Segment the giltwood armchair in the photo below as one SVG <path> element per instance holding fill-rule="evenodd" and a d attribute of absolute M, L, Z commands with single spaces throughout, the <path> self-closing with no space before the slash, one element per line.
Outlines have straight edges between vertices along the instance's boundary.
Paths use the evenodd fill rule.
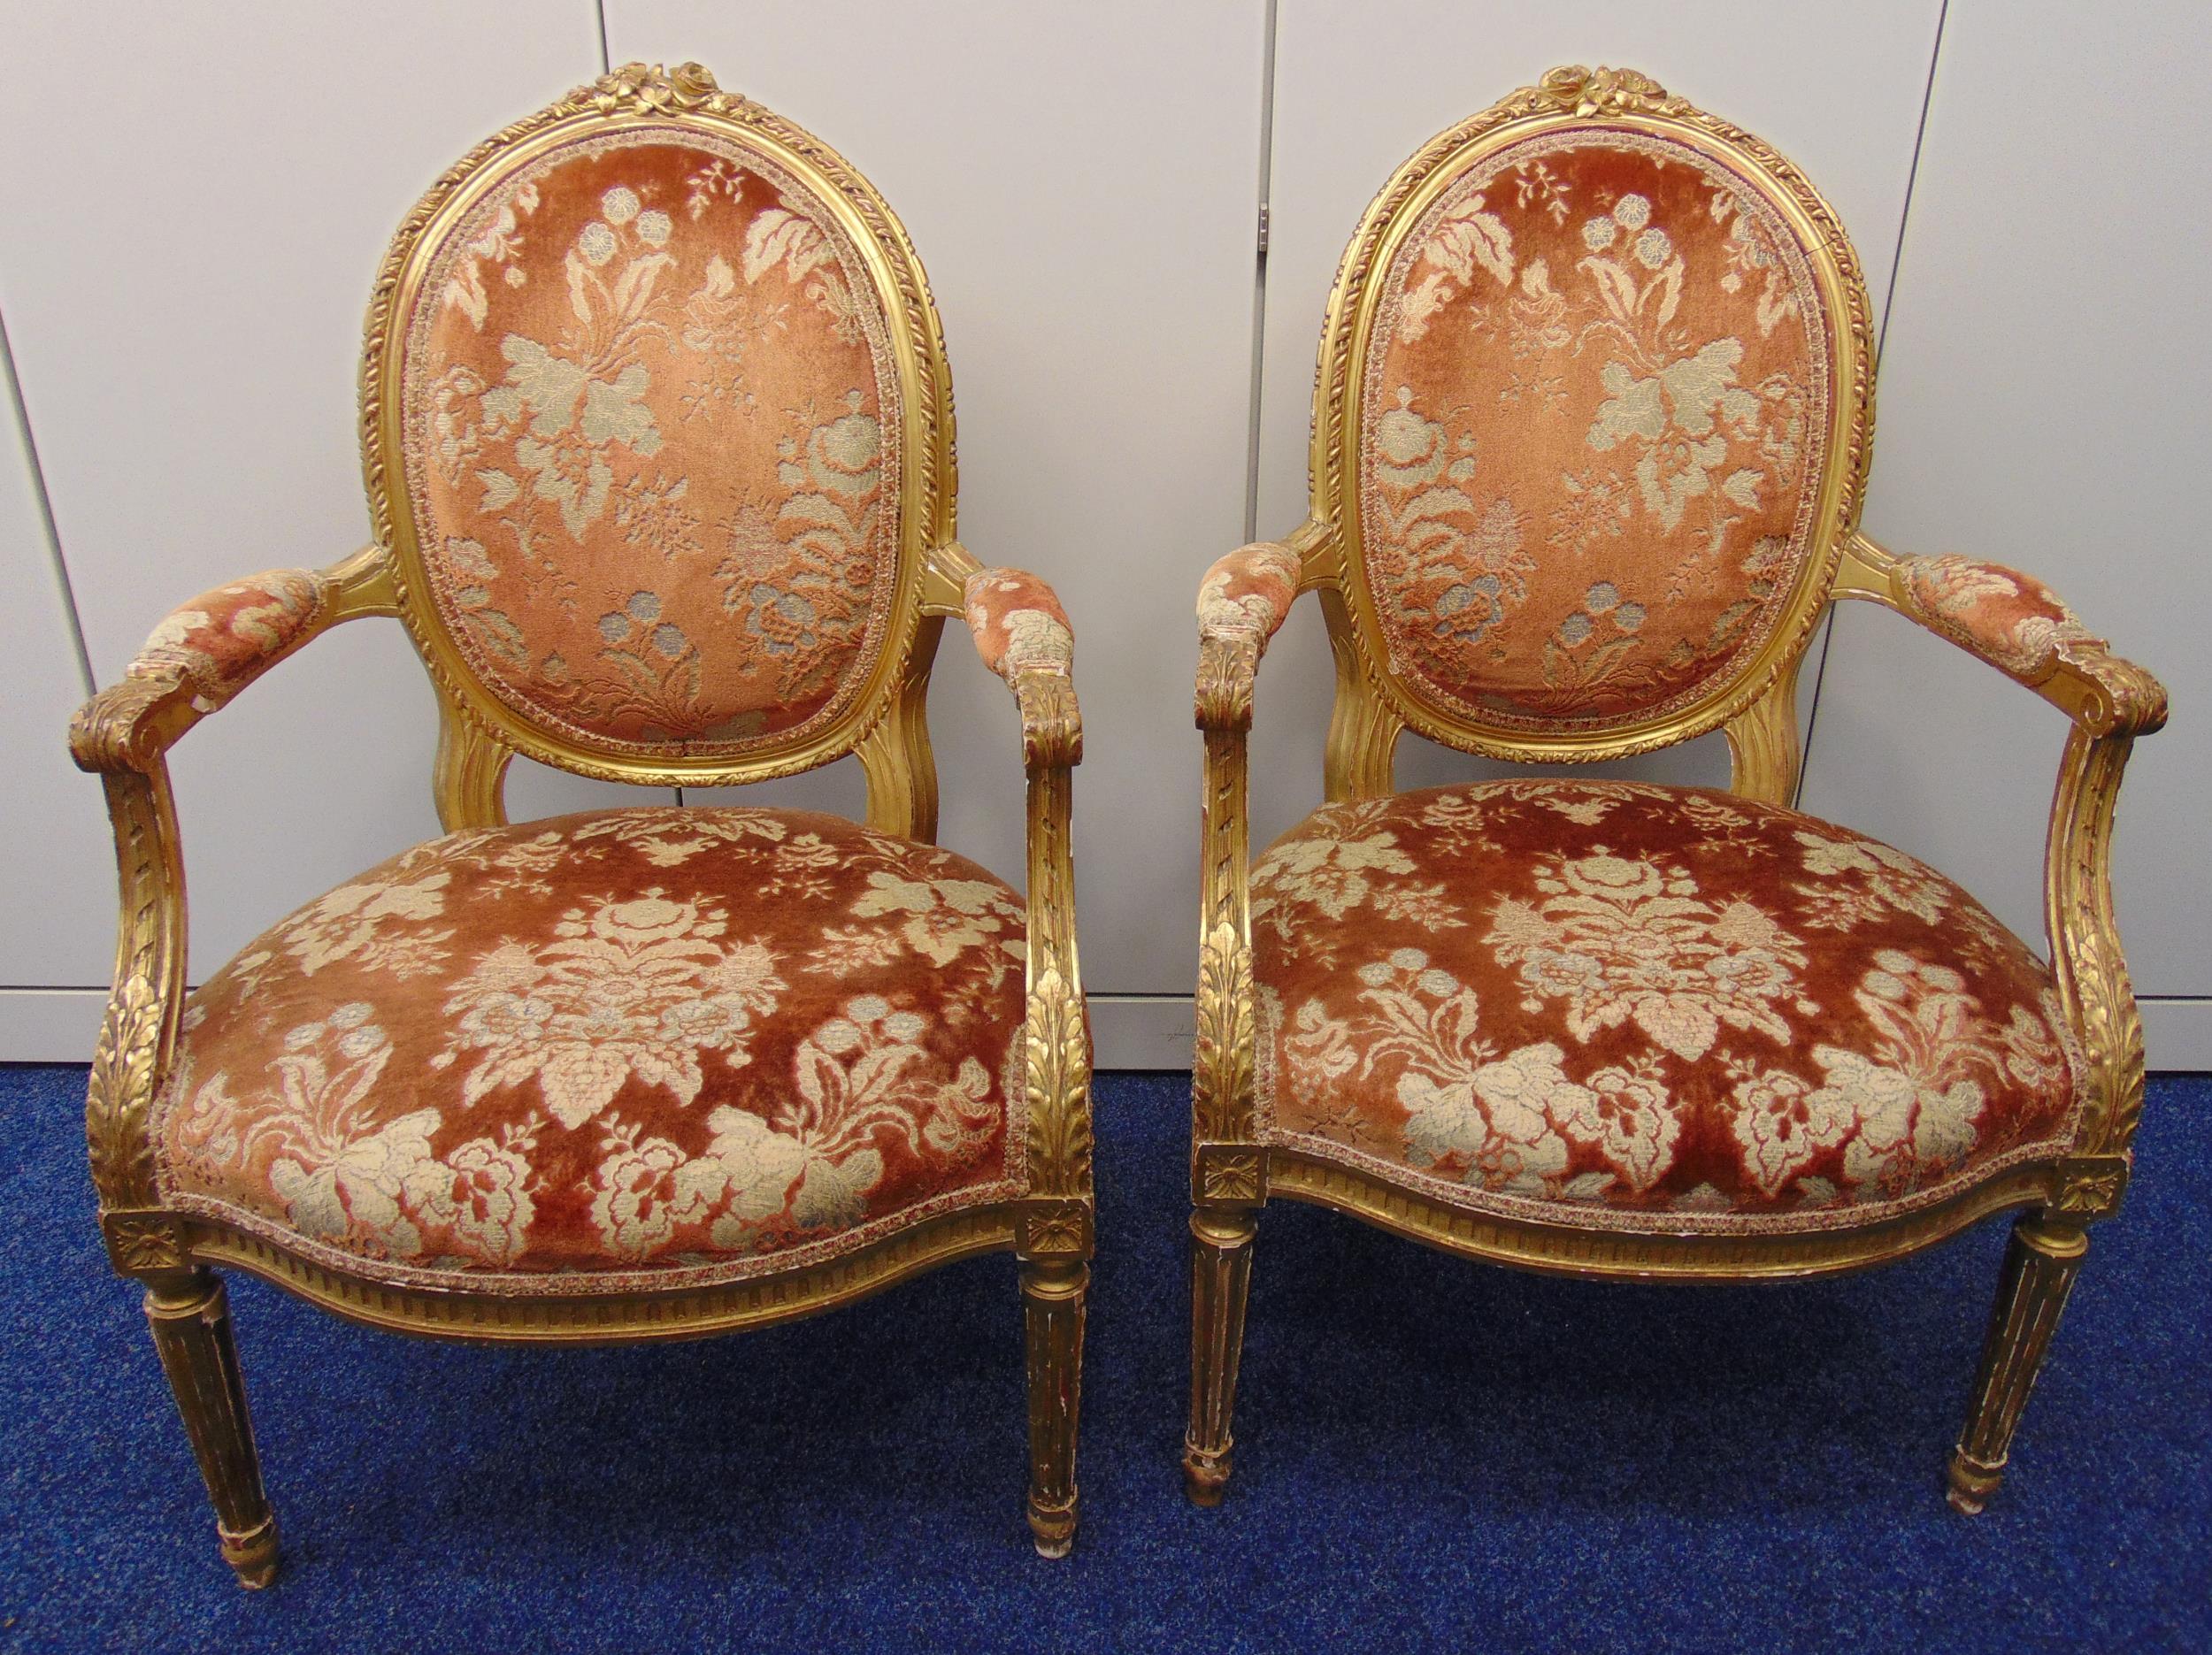
<path fill-rule="evenodd" d="M 1802 175 L 1768 146 L 1629 71 L 1561 69 L 1430 142 L 1382 189 L 1342 259 L 1323 337 L 1312 432 L 1310 517 L 1289 540 L 1230 553 L 1201 586 L 1196 713 L 1205 739 L 1203 885 L 1194 1100 L 1194 1351 L 1186 1488 L 1202 1505 L 1222 1497 L 1257 1212 L 1274 1195 L 1317 1203 L 1453 1253 L 1549 1272 L 1656 1281 L 1774 1280 L 1851 1269 L 1904 1256 L 2001 1208 L 2021 1208 L 1948 1486 L 1954 1507 L 1978 1512 L 2001 1480 L 2011 1437 L 2095 1222 L 2119 1206 L 2142 1095 L 2142 1032 L 2115 927 L 2108 873 L 2115 796 L 2133 738 L 2163 724 L 2164 693 L 2029 576 L 1960 557 L 1897 557 L 1857 533 L 1875 371 L 1866 292 L 1844 228 Z M 1885 844 L 1794 810 L 1800 656 L 1832 599 L 1879 602 L 1979 656 L 2070 715 L 2047 842 L 2047 964 L 1947 878 Z M 1260 656 L 1299 592 L 1319 595 L 1337 666 L 1324 805 L 1248 867 L 1246 742 Z M 1392 754 L 1402 730 L 1505 761 L 1580 762 L 1648 752 L 1719 728 L 1731 744 L 1730 791 L 1542 778 L 1395 793 Z"/>
<path fill-rule="evenodd" d="M 952 409 L 938 319 L 907 234 L 872 187 L 815 137 L 685 66 L 630 65 L 499 133 L 442 177 L 400 228 L 373 293 L 363 357 L 361 435 L 376 542 L 332 568 L 256 575 L 178 610 L 72 729 L 76 760 L 104 778 L 118 845 L 123 915 L 114 992 L 90 1078 L 88 1136 L 102 1223 L 114 1268 L 143 1282 L 155 1339 L 215 1506 L 222 1552 L 249 1588 L 273 1578 L 277 1555 L 219 1268 L 245 1269 L 354 1321 L 436 1337 L 543 1343 L 672 1339 L 826 1310 L 961 1256 L 1010 1249 L 1019 1260 L 1030 1391 L 1029 1521 L 1040 1552 L 1064 1555 L 1077 1521 L 1073 1463 L 1092 1209 L 1087 1039 L 1071 910 L 1070 776 L 1081 746 L 1066 619 L 1048 587 L 1018 571 L 981 568 L 956 540 Z M 328 626 L 373 615 L 403 619 L 432 674 L 442 713 L 434 787 L 444 832 L 299 908 L 188 994 L 183 869 L 164 755 L 188 729 Z M 1018 700 L 1028 786 L 1028 901 L 977 864 L 934 847 L 937 793 L 924 700 L 943 619 L 959 616 Z M 502 778 L 515 753 L 584 775 L 662 788 L 747 783 L 857 754 L 868 784 L 867 824 L 783 808 L 641 806 L 508 825 Z"/>

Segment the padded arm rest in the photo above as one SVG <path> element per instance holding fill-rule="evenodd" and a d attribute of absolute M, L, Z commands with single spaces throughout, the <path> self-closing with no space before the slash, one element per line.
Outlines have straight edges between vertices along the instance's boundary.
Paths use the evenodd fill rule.
<path fill-rule="evenodd" d="M 1298 555 L 1277 542 L 1258 542 L 1241 547 L 1224 555 L 1210 567 L 1202 582 L 1196 609 L 1202 639 L 1247 636 L 1256 637 L 1263 647 L 1287 617 L 1298 590 L 1302 565 Z"/>
<path fill-rule="evenodd" d="M 313 633 L 326 610 L 331 583 L 320 571 L 290 569 L 262 572 L 207 592 L 165 617 L 125 670 L 127 678 L 179 678 L 191 685 L 204 711 L 221 706 Z"/>
<path fill-rule="evenodd" d="M 71 730 L 72 754 L 81 769 L 107 771 L 143 769 L 203 716 L 218 710 L 258 677 L 329 625 L 362 615 L 397 613 L 382 555 L 370 547 L 327 570 L 273 570 L 217 587 L 173 611 L 158 624 L 126 669 L 122 680 L 101 691 L 76 714 Z"/>
<path fill-rule="evenodd" d="M 1065 612 L 1049 585 L 1034 575 L 1015 569 L 994 566 L 967 575 L 963 588 L 964 615 L 982 662 L 1013 688 L 1020 709 L 1027 763 L 1075 765 L 1081 756 L 1081 725 L 1071 676 L 1074 639 Z"/>
<path fill-rule="evenodd" d="M 2041 580 L 2008 566 L 1955 555 L 1898 557 L 1863 536 L 1855 537 L 1838 587 L 1840 594 L 1875 598 L 2055 702 L 2096 733 L 2147 734 L 2164 725 L 2168 701 L 2162 685 L 2146 670 L 2112 653 L 2106 640 L 2092 633 L 2063 601 Z"/>
<path fill-rule="evenodd" d="M 1269 640 L 1286 618 L 1298 591 L 1302 564 L 1298 555 L 1279 543 L 1258 542 L 1239 548 L 1215 562 L 1202 578 L 1196 606 L 1202 647 L 1195 696 L 1196 718 L 1201 728 L 1241 728 L 1248 725 L 1256 665 Z"/>

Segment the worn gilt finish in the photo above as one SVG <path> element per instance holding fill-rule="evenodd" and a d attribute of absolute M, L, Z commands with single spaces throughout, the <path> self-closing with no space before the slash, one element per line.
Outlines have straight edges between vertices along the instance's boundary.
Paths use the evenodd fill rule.
<path fill-rule="evenodd" d="M 1873 355 L 1864 287 L 1842 225 L 1801 173 L 1770 147 L 1630 71 L 1563 67 L 1435 138 L 1404 165 L 1375 199 L 1340 264 L 1324 330 L 1312 427 L 1310 519 L 1282 543 L 1300 558 L 1300 591 L 1318 594 L 1336 660 L 1336 696 L 1324 763 L 1330 802 L 1391 794 L 1395 741 L 1408 729 L 1458 749 L 1509 761 L 1570 762 L 1624 757 L 1724 729 L 1739 795 L 1787 805 L 1800 778 L 1794 688 L 1805 644 L 1832 601 L 1876 601 L 1963 644 L 1912 603 L 1893 556 L 1856 531 L 1870 448 Z M 1379 272 L 1426 204 L 1484 155 L 1530 134 L 1593 122 L 1671 136 L 1717 155 L 1763 184 L 1809 250 L 1837 333 L 1831 441 L 1813 555 L 1765 645 L 1699 701 L 1646 726 L 1592 737 L 1493 729 L 1442 713 L 1394 673 L 1361 569 L 1356 418 Z M 2166 696 L 2154 678 L 2086 636 L 2061 635 L 2047 669 L 2029 676 L 1992 661 L 2073 719 L 2050 819 L 2046 924 L 2062 1010 L 2087 1059 L 2087 1092 L 2070 1152 L 2055 1161 L 2015 1167 L 1898 1221 L 1825 1231 L 1671 1235 L 1580 1228 L 1567 1215 L 1540 1222 L 1451 1208 L 1368 1170 L 1257 1141 L 1246 743 L 1263 636 L 1202 634 L 1195 711 L 1205 741 L 1201 925 L 1194 1084 L 1194 1322 L 1192 1407 L 1184 1461 L 1188 1494 L 1202 1505 L 1217 1502 L 1229 1472 L 1230 1424 L 1256 1210 L 1275 1195 L 1317 1203 L 1441 1250 L 1548 1273 L 1654 1281 L 1788 1280 L 1875 1266 L 1936 1242 L 1999 1210 L 2024 1207 L 1965 1435 L 1951 1466 L 1952 1504 L 1972 1512 L 1996 1485 L 2011 1434 L 2085 1247 L 2084 1224 L 2115 1213 L 2124 1190 L 2143 1090 L 2142 1030 L 2114 921 L 2110 880 L 2112 813 L 2131 739 L 2163 725 Z"/>
<path fill-rule="evenodd" d="M 361 393 L 365 468 L 378 540 L 311 578 L 320 606 L 272 661 L 331 625 L 366 617 L 402 617 L 428 666 L 441 709 L 434 797 L 446 831 L 503 824 L 504 774 L 518 752 L 587 776 L 646 785 L 738 784 L 803 770 L 856 751 L 868 781 L 870 826 L 933 843 L 938 797 L 924 703 L 943 619 L 962 615 L 961 582 L 979 565 L 956 540 L 950 386 L 937 319 L 920 265 L 901 225 L 865 180 L 818 139 L 685 65 L 669 72 L 633 63 L 499 133 L 449 171 L 405 223 L 377 283 L 369 314 Z M 648 762 L 556 739 L 515 717 L 472 677 L 428 601 L 403 488 L 395 318 L 403 315 L 436 227 L 564 134 L 666 122 L 739 132 L 776 155 L 842 218 L 891 316 L 902 407 L 902 542 L 891 640 L 848 712 L 803 741 L 730 762 Z M 830 1261 L 712 1286 L 584 1298 L 404 1288 L 331 1267 L 257 1235 L 160 1207 L 148 1114 L 173 1061 L 187 991 L 185 880 L 165 754 L 219 704 L 179 671 L 134 673 L 84 706 L 70 731 L 76 762 L 103 777 L 115 833 L 122 904 L 115 986 L 92 1069 L 87 1112 L 90 1162 L 111 1262 L 148 1284 L 148 1314 L 217 1509 L 222 1552 L 248 1587 L 266 1584 L 276 1567 L 275 1529 L 260 1482 L 221 1283 L 208 1267 L 242 1268 L 350 1320 L 398 1332 L 472 1341 L 598 1343 L 695 1337 L 817 1314 L 964 1256 L 1016 1253 L 1027 1320 L 1032 1480 L 1027 1511 L 1040 1552 L 1064 1555 L 1075 1529 L 1074 1449 L 1085 1294 L 1093 1240 L 1088 1029 L 1076 954 L 1070 839 L 1071 772 L 1081 755 L 1080 715 L 1065 673 L 1019 670 L 1012 676 L 1028 784 L 1026 1103 L 1031 1195 L 926 1219 Z"/>

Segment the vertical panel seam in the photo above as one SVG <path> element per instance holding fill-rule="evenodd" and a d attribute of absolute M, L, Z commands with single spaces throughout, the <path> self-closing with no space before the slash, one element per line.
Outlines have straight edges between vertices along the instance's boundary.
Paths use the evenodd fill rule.
<path fill-rule="evenodd" d="M 1256 206 L 1250 227 L 1254 236 L 1255 263 L 1248 400 L 1247 471 L 1242 535 L 1248 542 L 1256 539 L 1261 447 L 1268 250 L 1260 228 L 1270 214 L 1278 0 L 1265 0 L 1260 86 L 1258 163 Z"/>
<path fill-rule="evenodd" d="M 4 317 L 0 315 L 0 375 L 4 377 L 9 402 L 13 410 L 45 541 L 50 571 L 65 617 L 85 697 L 88 699 L 97 691 L 96 681 L 46 481 Z"/>
<path fill-rule="evenodd" d="M 1908 176 L 1906 195 L 1901 213 L 1876 344 L 1877 403 L 1880 370 L 1886 358 L 1886 333 L 1893 316 L 1898 281 L 1903 261 L 1905 242 L 1947 24 L 1949 0 L 1941 0 Z M 1835 615 L 1832 604 L 1824 627 L 1814 684 L 1793 805 L 1801 807 L 1810 772 L 1810 760 L 1816 732 L 1820 699 L 1833 636 Z"/>

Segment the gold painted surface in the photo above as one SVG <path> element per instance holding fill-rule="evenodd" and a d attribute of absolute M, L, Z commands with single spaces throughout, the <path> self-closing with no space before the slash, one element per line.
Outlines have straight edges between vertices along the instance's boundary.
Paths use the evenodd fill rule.
<path fill-rule="evenodd" d="M 408 220 L 374 291 L 363 373 L 364 466 L 379 540 L 320 575 L 328 600 L 293 647 L 345 620 L 397 616 L 407 624 L 434 681 L 441 717 L 433 793 L 447 831 L 503 822 L 503 775 L 517 752 L 588 777 L 648 785 L 740 784 L 812 768 L 856 750 L 868 782 L 870 825 L 924 842 L 935 839 L 938 790 L 925 712 L 932 663 L 945 617 L 963 615 L 962 581 L 979 565 L 956 540 L 950 387 L 936 317 L 919 262 L 897 220 L 864 179 L 811 134 L 716 84 L 696 64 L 667 72 L 633 63 L 503 130 L 454 166 Z M 710 131 L 740 129 L 815 188 L 863 250 L 891 316 L 905 413 L 900 589 L 889 644 L 850 712 L 804 741 L 737 762 L 647 762 L 561 741 L 516 719 L 472 678 L 429 603 L 404 491 L 387 485 L 403 473 L 393 323 L 420 279 L 435 229 L 563 134 L 671 119 Z M 1080 717 L 1069 678 L 1034 671 L 1016 678 L 1027 784 L 1028 1028 L 1025 1071 L 1032 1191 L 1022 1198 L 921 1222 L 869 1246 L 820 1264 L 710 1287 L 592 1298 L 507 1297 L 470 1289 L 408 1290 L 317 1262 L 272 1241 L 160 1207 L 148 1113 L 168 1076 L 187 992 L 185 878 L 165 753 L 208 711 L 180 673 L 127 678 L 95 696 L 76 716 L 70 739 L 79 766 L 102 775 L 116 843 L 122 906 L 115 984 L 88 1087 L 88 1144 L 104 1236 L 116 1269 L 147 1281 L 157 1339 L 218 1510 L 221 1547 L 247 1586 L 265 1585 L 276 1570 L 276 1531 L 262 1489 L 220 1282 L 207 1267 L 242 1268 L 349 1320 L 401 1333 L 474 1341 L 603 1344 L 695 1337 L 818 1314 L 958 1259 L 988 1252 L 1018 1252 L 1030 1326 L 1031 1520 L 1041 1552 L 1064 1554 L 1075 1528 L 1074 1444 L 1086 1265 L 1094 1244 L 1089 1033 L 1076 946 L 1071 831 L 1071 770 L 1081 756 Z"/>
<path fill-rule="evenodd" d="M 1301 590 L 1318 593 L 1334 654 L 1337 691 L 1324 761 L 1329 801 L 1389 795 L 1395 742 L 1406 729 L 1448 746 L 1505 761 L 1571 762 L 1624 757 L 1725 730 L 1737 793 L 1787 805 L 1800 777 L 1794 690 L 1805 645 L 1829 603 L 1847 597 L 1880 603 L 1915 619 L 1893 576 L 1895 559 L 1856 529 L 1870 448 L 1873 358 L 1865 290 L 1841 223 L 1801 172 L 1770 147 L 1631 71 L 1566 67 L 1438 136 L 1400 168 L 1371 204 L 1340 265 L 1323 338 L 1312 424 L 1310 517 L 1284 544 L 1301 556 Z M 1596 736 L 1500 731 L 1462 720 L 1428 705 L 1391 670 L 1359 557 L 1356 474 L 1347 448 L 1378 297 L 1371 285 L 1409 227 L 1465 165 L 1535 133 L 1593 119 L 1687 142 L 1761 181 L 1809 249 L 1837 333 L 1832 425 L 1813 553 L 1765 645 L 1698 703 L 1644 726 Z M 1248 638 L 1202 638 L 1195 711 L 1204 738 L 1202 870 L 1193 1119 L 1194 1298 L 1192 1412 L 1185 1458 L 1187 1488 L 1202 1505 L 1217 1502 L 1229 1473 L 1230 1421 L 1256 1213 L 1273 1195 L 1323 1205 L 1437 1249 L 1529 1269 L 1585 1277 L 1705 1282 L 1792 1279 L 1865 1268 L 1905 1256 L 2003 1208 L 2032 1208 L 2015 1243 L 1967 1432 L 1952 1466 L 1953 1504 L 1974 1510 L 1991 1488 L 2078 1260 L 2083 1223 L 2115 1213 L 2126 1186 L 2143 1090 L 2142 1030 L 2113 915 L 2109 870 L 2114 804 L 2132 739 L 2165 723 L 2165 693 L 2154 677 L 2092 640 L 2065 640 L 2044 677 L 2018 679 L 2074 720 L 2052 808 L 2046 870 L 2047 920 L 2054 975 L 2063 1013 L 2087 1061 L 2077 1139 L 2061 1157 L 2006 1170 L 1940 1204 L 1847 1229 L 1676 1236 L 1578 1227 L 1570 1210 L 1540 1225 L 1447 1206 L 1372 1173 L 1257 1142 L 1255 1120 L 1256 1031 L 1249 920 L 1248 732 L 1261 648 Z"/>

